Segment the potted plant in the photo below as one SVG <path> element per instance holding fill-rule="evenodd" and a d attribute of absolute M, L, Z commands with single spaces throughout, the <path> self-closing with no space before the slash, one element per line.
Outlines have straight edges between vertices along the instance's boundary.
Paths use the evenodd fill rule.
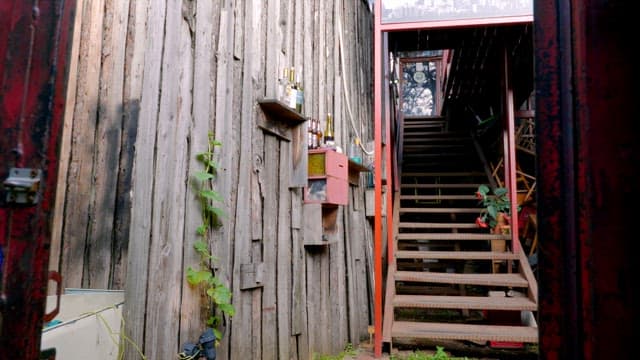
<path fill-rule="evenodd" d="M 493 229 L 499 225 L 505 225 L 510 219 L 511 202 L 508 196 L 508 189 L 503 187 L 495 188 L 492 192 L 488 185 L 483 184 L 478 187 L 476 193 L 476 197 L 484 207 L 480 214 L 476 220 L 476 224 L 480 227 Z"/>
<path fill-rule="evenodd" d="M 510 230 L 509 224 L 510 220 L 511 203 L 508 194 L 508 189 L 503 187 L 495 188 L 492 192 L 488 185 L 481 184 L 476 191 L 476 196 L 484 207 L 480 214 L 476 220 L 476 224 L 482 228 L 489 228 L 492 234 L 500 235 L 509 234 Z M 491 251 L 499 252 L 503 252 L 507 250 L 506 241 L 507 240 L 500 238 L 490 240 L 491 247 Z M 499 271 L 500 261 L 493 261 L 493 269 L 494 273 Z"/>

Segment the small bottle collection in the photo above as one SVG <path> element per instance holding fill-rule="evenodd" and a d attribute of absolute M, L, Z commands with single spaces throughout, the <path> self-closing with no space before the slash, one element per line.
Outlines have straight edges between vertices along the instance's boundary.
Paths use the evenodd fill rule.
<path fill-rule="evenodd" d="M 299 74 L 296 74 L 295 70 L 292 66 L 291 68 L 284 68 L 283 77 L 278 80 L 278 100 L 285 104 L 290 108 L 302 114 L 304 99 L 304 91 L 301 83 Z"/>
<path fill-rule="evenodd" d="M 307 141 L 308 149 L 330 148 L 339 152 L 343 152 L 336 144 L 334 136 L 334 121 L 332 114 L 328 113 L 326 117 L 324 131 L 323 131 L 319 120 L 311 117 L 309 120 L 307 132 Z"/>
<path fill-rule="evenodd" d="M 277 96 L 279 101 L 288 107 L 301 114 L 303 113 L 304 93 L 300 78 L 300 73 L 296 71 L 294 67 L 285 67 L 281 76 L 278 80 Z M 329 148 L 341 153 L 342 150 L 336 143 L 334 135 L 334 118 L 332 113 L 327 113 L 324 125 L 324 131 L 319 119 L 313 118 L 308 118 L 307 143 L 308 149 Z"/>

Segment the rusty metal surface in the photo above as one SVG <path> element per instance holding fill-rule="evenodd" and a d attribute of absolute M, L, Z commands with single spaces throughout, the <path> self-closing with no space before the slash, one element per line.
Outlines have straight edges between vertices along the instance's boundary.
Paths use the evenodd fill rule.
<path fill-rule="evenodd" d="M 40 187 L 40 200 L 37 204 L 19 205 L 7 202 L 3 192 L 0 198 L 0 247 L 4 255 L 0 286 L 0 359 L 39 359 L 40 341 L 45 309 L 48 272 L 50 224 L 56 182 L 58 141 L 61 130 L 66 82 L 67 59 L 75 1 L 35 1 L 15 0 L 0 2 L 0 91 L 0 179 L 7 179 L 10 167 L 40 169 L 43 175 Z"/>
<path fill-rule="evenodd" d="M 633 284 L 633 240 L 637 238 L 632 199 L 637 199 L 640 188 L 638 177 L 639 156 L 638 123 L 633 76 L 632 34 L 637 33 L 632 27 L 630 1 L 582 1 L 538 0 L 534 7 L 535 27 L 537 143 L 538 188 L 540 309 L 539 314 L 541 359 L 627 359 L 636 352 L 632 338 L 638 289 Z"/>

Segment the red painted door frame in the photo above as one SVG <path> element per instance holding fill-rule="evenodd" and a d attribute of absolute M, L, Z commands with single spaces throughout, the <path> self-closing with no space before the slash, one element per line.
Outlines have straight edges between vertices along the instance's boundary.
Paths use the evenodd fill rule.
<path fill-rule="evenodd" d="M 48 270 L 50 235 L 58 165 L 58 146 L 62 128 L 71 38 L 75 8 L 75 0 L 28 1 L 24 0 L 0 1 L 0 97 L 0 181 L 4 182 L 8 178 L 11 168 L 39 170 L 42 174 L 37 191 L 39 200 L 34 204 L 17 204 L 7 199 L 8 188 L 2 187 L 0 194 L 0 248 L 3 254 L 3 262 L 0 266 L 0 359 L 39 359 L 42 328 L 44 320 L 48 280 L 50 276 Z"/>

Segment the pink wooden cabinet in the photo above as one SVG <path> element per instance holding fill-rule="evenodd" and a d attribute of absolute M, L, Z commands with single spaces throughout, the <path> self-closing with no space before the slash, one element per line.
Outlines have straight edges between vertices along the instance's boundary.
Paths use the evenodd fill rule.
<path fill-rule="evenodd" d="M 348 202 L 349 174 L 348 159 L 346 155 L 328 148 L 326 149 L 318 149 L 308 150 L 308 182 L 305 188 L 304 199 L 305 203 L 320 203 L 326 205 L 346 205 Z"/>

